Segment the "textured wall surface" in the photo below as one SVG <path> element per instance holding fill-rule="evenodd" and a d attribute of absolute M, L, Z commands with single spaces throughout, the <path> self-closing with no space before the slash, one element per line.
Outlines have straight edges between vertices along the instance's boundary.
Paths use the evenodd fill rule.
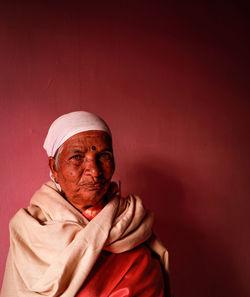
<path fill-rule="evenodd" d="M 250 134 L 249 105 L 249 47 L 248 43 L 249 27 L 249 12 L 243 1 L 236 4 L 194 4 L 164 5 L 159 1 L 42 1 L 26 1 L 15 3 L 0 3 L 0 62 L 1 156 L 0 187 L 1 198 L 0 213 L 1 230 L 0 261 L 0 283 L 2 278 L 9 244 L 8 231 L 8 221 L 20 207 L 26 207 L 34 191 L 48 180 L 47 158 L 42 146 L 49 126 L 54 119 L 64 113 L 77 110 L 87 110 L 101 115 L 109 124 L 113 132 L 116 163 L 115 179 L 121 179 L 123 195 L 133 192 L 142 197 L 146 206 L 155 212 L 155 230 L 170 251 L 172 279 L 175 296 L 192 297 L 221 297 L 250 296 L 249 229 L 249 170 Z"/>

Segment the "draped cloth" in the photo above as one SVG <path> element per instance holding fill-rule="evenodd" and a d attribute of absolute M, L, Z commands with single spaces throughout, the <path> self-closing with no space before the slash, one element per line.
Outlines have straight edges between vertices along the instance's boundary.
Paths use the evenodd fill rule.
<path fill-rule="evenodd" d="M 162 297 L 166 296 L 165 294 L 164 277 L 158 259 L 152 257 L 150 250 L 146 245 L 142 244 L 132 250 L 118 254 L 111 253 L 103 251 L 102 252 L 83 285 L 80 291 L 77 295 L 77 297 L 134 297 Z"/>
<path fill-rule="evenodd" d="M 70 297 L 75 296 L 86 280 L 97 260 L 103 250 L 117 254 L 132 250 L 149 239 L 149 245 L 159 256 L 163 266 L 168 270 L 168 253 L 161 243 L 152 236 L 153 215 L 145 209 L 139 197 L 130 195 L 126 199 L 114 195 L 98 215 L 89 222 L 84 216 L 62 197 L 52 181 L 45 184 L 34 194 L 27 209 L 20 209 L 12 219 L 10 223 L 10 246 L 1 294 L 2 297 L 12 297 L 57 296 Z"/>

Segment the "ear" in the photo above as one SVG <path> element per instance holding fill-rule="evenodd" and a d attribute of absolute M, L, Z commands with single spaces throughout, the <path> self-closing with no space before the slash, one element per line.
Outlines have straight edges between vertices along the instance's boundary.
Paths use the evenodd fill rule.
<path fill-rule="evenodd" d="M 49 157 L 48 160 L 48 164 L 52 174 L 56 182 L 58 176 L 58 172 L 56 168 L 56 166 L 55 159 L 53 157 Z"/>

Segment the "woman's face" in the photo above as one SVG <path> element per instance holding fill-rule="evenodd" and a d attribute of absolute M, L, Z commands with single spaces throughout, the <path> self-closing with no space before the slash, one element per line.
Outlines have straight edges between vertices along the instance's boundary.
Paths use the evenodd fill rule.
<path fill-rule="evenodd" d="M 85 131 L 77 134 L 68 139 L 62 146 L 57 163 L 53 157 L 49 157 L 49 166 L 54 177 L 64 193 L 68 201 L 78 209 L 82 211 L 88 207 L 94 205 L 100 201 L 108 189 L 115 169 L 111 137 L 106 133 L 102 131 Z"/>

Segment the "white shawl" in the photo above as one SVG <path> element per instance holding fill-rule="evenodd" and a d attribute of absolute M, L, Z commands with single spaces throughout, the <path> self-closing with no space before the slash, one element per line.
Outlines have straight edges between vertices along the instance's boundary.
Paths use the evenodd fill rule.
<path fill-rule="evenodd" d="M 1 297 L 14 297 L 57 296 L 70 297 L 75 296 L 94 265 L 102 249 L 115 253 L 120 253 L 131 249 L 150 238 L 152 233 L 151 229 L 153 221 L 153 217 L 151 213 L 145 210 L 141 200 L 136 196 L 131 195 L 126 198 L 114 197 L 103 209 L 100 213 L 89 222 L 86 218 L 64 199 L 57 190 L 54 183 L 50 181 L 42 186 L 33 196 L 28 209 L 20 209 L 10 222 L 10 248 L 6 265 L 6 269 L 1 293 Z M 166 250 L 157 239 L 151 237 L 150 245 L 154 251 L 158 253 L 163 265 L 168 269 L 168 254 Z"/>

